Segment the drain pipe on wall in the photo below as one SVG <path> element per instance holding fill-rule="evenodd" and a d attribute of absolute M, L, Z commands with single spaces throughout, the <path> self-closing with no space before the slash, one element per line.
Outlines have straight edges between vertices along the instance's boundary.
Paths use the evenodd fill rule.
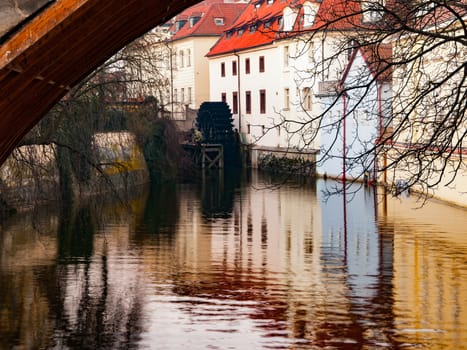
<path fill-rule="evenodd" d="M 385 186 L 387 182 L 387 158 L 385 146 L 383 142 L 385 126 L 383 124 L 383 99 L 382 94 L 383 84 L 377 82 L 377 90 L 378 106 L 379 128 L 379 140 L 378 145 L 382 151 L 383 155 L 383 165 L 384 169 L 383 176 L 383 182 Z M 375 146 L 375 172 L 374 174 L 376 182 L 376 171 L 380 169 L 377 168 L 377 151 Z"/>
<path fill-rule="evenodd" d="M 234 54 L 237 58 L 237 88 L 238 94 L 237 98 L 238 102 L 238 116 L 239 126 L 238 130 L 239 134 L 240 135 L 242 131 L 241 109 L 241 81 L 240 76 L 241 72 L 240 61 L 240 57 L 234 49 Z"/>
<path fill-rule="evenodd" d="M 344 185 L 344 189 L 345 188 L 346 180 L 346 134 L 347 104 L 347 97 L 344 91 L 342 98 L 343 96 L 343 148 L 342 153 L 343 151 L 342 158 L 342 181 Z"/>

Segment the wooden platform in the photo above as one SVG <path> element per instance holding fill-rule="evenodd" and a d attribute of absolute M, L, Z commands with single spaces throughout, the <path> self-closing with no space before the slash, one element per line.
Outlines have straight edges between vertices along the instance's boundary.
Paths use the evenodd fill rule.
<path fill-rule="evenodd" d="M 222 144 L 209 144 L 201 143 L 203 144 L 191 143 L 184 143 L 183 148 L 190 151 L 194 160 L 196 164 L 200 165 L 202 169 L 220 168 L 224 168 L 224 152 Z"/>

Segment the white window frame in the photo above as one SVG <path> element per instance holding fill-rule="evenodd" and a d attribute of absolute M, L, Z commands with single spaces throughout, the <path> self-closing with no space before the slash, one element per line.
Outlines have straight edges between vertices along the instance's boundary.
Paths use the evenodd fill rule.
<path fill-rule="evenodd" d="M 284 110 L 290 110 L 290 89 L 288 88 L 284 88 Z"/>

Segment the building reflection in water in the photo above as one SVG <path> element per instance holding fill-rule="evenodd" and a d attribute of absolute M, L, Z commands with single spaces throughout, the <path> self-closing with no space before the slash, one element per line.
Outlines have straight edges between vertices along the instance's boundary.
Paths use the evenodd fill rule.
<path fill-rule="evenodd" d="M 435 342 L 440 349 L 454 348 L 459 349 L 467 348 L 467 238 L 467 220 L 466 209 L 457 208 L 435 202 L 420 208 L 420 203 L 406 200 L 388 202 L 384 225 L 394 227 L 394 289 L 397 296 L 394 303 L 395 317 L 395 338 L 410 343 L 430 344 Z M 413 216 L 413 208 L 418 208 Z"/>
<path fill-rule="evenodd" d="M 236 349 L 255 348 L 457 348 L 467 348 L 467 244 L 465 211 L 436 203 L 430 203 L 414 212 L 411 208 L 418 205 L 410 198 L 399 200 L 377 196 L 370 187 L 326 198 L 323 191 L 336 183 L 320 181 L 312 185 L 297 186 L 289 184 L 273 189 L 267 179 L 254 172 L 249 178 L 227 175 L 206 177 L 201 184 L 166 185 L 151 189 L 143 188 L 130 203 L 131 211 L 119 203 L 107 202 L 103 206 L 86 205 L 58 215 L 43 213 L 39 231 L 18 216 L 1 228 L 0 241 L 0 349 L 21 346 L 27 348 L 205 348 L 219 346 Z"/>

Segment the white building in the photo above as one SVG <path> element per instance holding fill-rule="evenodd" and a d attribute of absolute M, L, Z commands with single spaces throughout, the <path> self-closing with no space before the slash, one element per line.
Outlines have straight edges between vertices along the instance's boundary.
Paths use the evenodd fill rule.
<path fill-rule="evenodd" d="M 161 53 L 154 56 L 163 56 L 159 67 L 165 76 L 167 83 L 164 96 L 162 98 L 165 102 L 166 109 L 170 111 L 172 118 L 179 120 L 184 120 L 188 109 L 198 109 L 202 102 L 209 100 L 210 83 L 208 62 L 205 55 L 226 29 L 230 27 L 239 14 L 247 6 L 245 1 L 206 0 L 187 9 L 162 26 L 154 30 L 163 34 L 160 40 L 154 44 L 154 51 Z"/>
<path fill-rule="evenodd" d="M 388 153 L 388 162 L 396 164 L 388 172 L 388 183 L 401 183 L 430 196 L 462 206 L 467 206 L 467 124 L 465 105 L 466 86 L 465 81 L 465 65 L 467 54 L 466 46 L 458 42 L 457 38 L 465 35 L 462 25 L 467 18 L 463 2 L 450 5 L 438 4 L 430 4 L 431 8 L 421 8 L 418 13 L 418 29 L 422 28 L 423 35 L 413 34 L 398 35 L 391 38 L 395 57 L 405 60 L 406 64 L 395 66 L 393 74 L 393 96 L 394 130 L 400 130 L 392 139 L 393 146 Z M 398 161 L 401 153 L 407 155 L 402 161 Z"/>
<path fill-rule="evenodd" d="M 366 177 L 370 180 L 376 180 L 378 162 L 377 157 L 382 154 L 382 137 L 392 118 L 392 112 L 391 108 L 392 94 L 391 71 L 381 66 L 380 62 L 386 62 L 391 55 L 391 45 L 380 45 L 375 47 L 356 48 L 353 52 L 335 93 L 321 97 L 324 110 L 330 109 L 324 115 L 320 132 L 320 155 L 318 161 L 318 173 L 322 175 L 337 178 L 362 179 Z"/>
<path fill-rule="evenodd" d="M 213 47 L 208 54 L 211 76 L 210 98 L 214 101 L 224 100 L 231 106 L 236 126 L 240 131 L 243 141 L 253 146 L 253 165 L 255 165 L 255 149 L 289 153 L 300 152 L 301 156 L 314 153 L 319 149 L 319 141 L 317 117 L 321 115 L 321 105 L 316 96 L 323 81 L 336 81 L 342 73 L 347 59 L 347 55 L 336 55 L 336 41 L 340 39 L 339 30 L 352 28 L 349 20 L 323 33 L 317 29 L 332 18 L 328 16 L 339 16 L 339 11 L 329 11 L 335 1 L 298 1 L 258 0 L 251 2 L 234 24 Z M 324 65 L 325 60 L 334 57 Z"/>

